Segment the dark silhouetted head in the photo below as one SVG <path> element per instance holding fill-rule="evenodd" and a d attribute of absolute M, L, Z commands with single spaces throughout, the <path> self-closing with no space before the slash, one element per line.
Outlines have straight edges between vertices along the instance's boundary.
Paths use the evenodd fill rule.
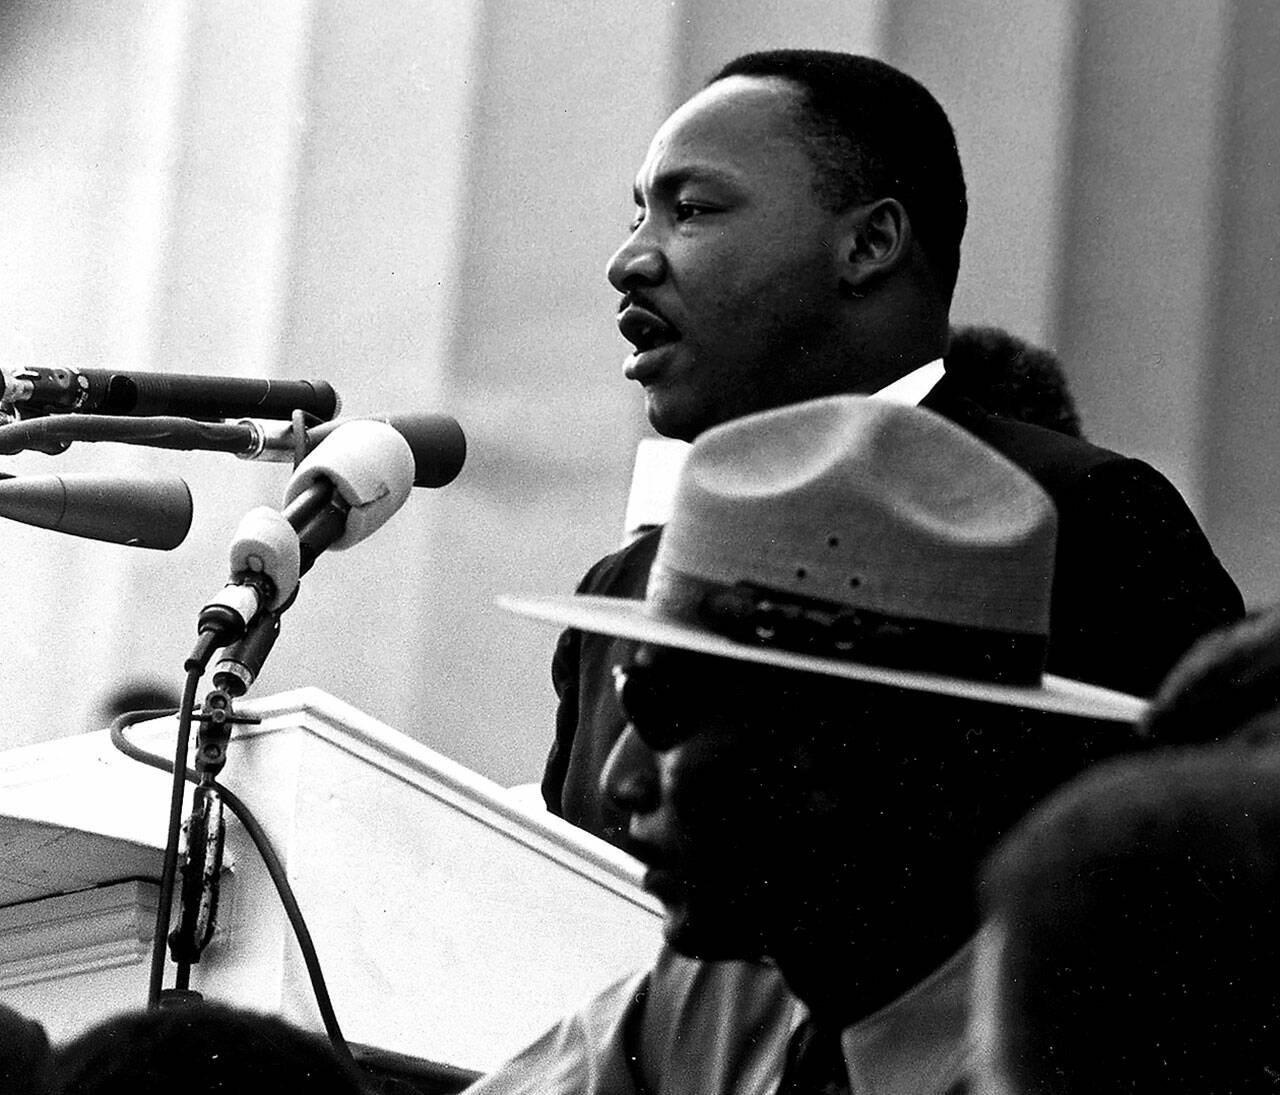
<path fill-rule="evenodd" d="M 302 1030 L 280 1017 L 202 1001 L 122 1014 L 101 1022 L 56 1051 L 55 1090 L 59 1095 L 147 1095 L 179 1091 L 225 1095 L 259 1091 L 302 1092 L 318 1095 L 359 1095 L 359 1080 L 322 1037 Z"/>
<path fill-rule="evenodd" d="M 981 1054 L 976 1095 L 1090 1095 L 1193 1092 L 1203 1095 L 1270 1094 L 1280 1086 L 1280 795 L 1280 764 L 1273 752 L 1239 745 L 1183 750 L 1107 764 L 1052 796 L 1006 839 L 985 869 L 980 890 L 985 919 L 976 964 L 974 1030 Z"/>

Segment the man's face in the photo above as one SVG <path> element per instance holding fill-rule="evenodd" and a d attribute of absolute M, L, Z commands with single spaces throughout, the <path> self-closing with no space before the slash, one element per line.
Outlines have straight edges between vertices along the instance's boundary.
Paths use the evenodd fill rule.
<path fill-rule="evenodd" d="M 798 805 L 784 738 L 763 714 L 748 716 L 740 703 L 746 675 L 705 660 L 664 654 L 658 669 L 647 663 L 643 649 L 626 672 L 619 698 L 629 724 L 612 751 L 601 779 L 604 792 L 629 814 L 625 847 L 648 865 L 644 886 L 664 903 L 666 939 L 681 952 L 704 958 L 755 957 L 767 952 L 768 925 L 777 902 L 776 887 L 787 887 L 786 850 L 795 843 Z M 698 681 L 698 665 L 706 666 L 706 674 Z"/>
<path fill-rule="evenodd" d="M 797 136 L 794 108 L 800 92 L 784 80 L 735 76 L 715 83 L 688 101 L 667 120 L 654 138 L 636 179 L 637 217 L 631 235 L 608 263 L 608 279 L 621 292 L 619 330 L 637 349 L 625 362 L 625 376 L 643 385 L 649 419 L 660 434 L 689 440 L 707 428 L 747 413 L 832 393 L 842 360 L 840 283 L 837 273 L 841 217 L 823 208 L 815 195 L 813 167 Z"/>
<path fill-rule="evenodd" d="M 830 914 L 849 878 L 850 847 L 859 844 L 857 871 L 873 870 L 875 833 L 894 820 L 876 821 L 875 796 L 857 775 L 818 760 L 802 740 L 804 712 L 795 710 L 792 696 L 779 697 L 775 678 L 761 667 L 663 651 L 643 647 L 625 671 L 619 698 L 629 725 L 615 745 L 602 776 L 602 792 L 629 815 L 624 847 L 648 865 L 644 886 L 664 903 L 666 940 L 682 953 L 707 959 L 777 957 L 798 932 L 815 925 L 815 909 Z M 858 841 L 850 840 L 850 821 L 863 826 Z M 868 804 L 868 811 L 846 805 L 851 797 Z"/>

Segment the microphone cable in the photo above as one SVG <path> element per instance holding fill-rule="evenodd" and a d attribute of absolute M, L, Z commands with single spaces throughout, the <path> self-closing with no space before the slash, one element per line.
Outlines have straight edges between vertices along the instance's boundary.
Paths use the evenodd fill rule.
<path fill-rule="evenodd" d="M 329 1041 L 342 1058 L 355 1068 L 359 1067 L 339 1025 L 313 940 L 287 876 L 287 872 L 266 831 L 247 805 L 218 780 L 212 780 L 226 806 L 240 822 L 260 855 L 277 892 L 302 954 Z M 110 724 L 110 739 L 114 747 L 131 759 L 174 775 L 178 793 L 178 832 L 181 826 L 181 789 L 184 781 L 199 784 L 202 778 L 195 770 L 182 765 L 180 777 L 174 761 L 138 746 L 127 737 L 126 730 L 137 722 L 179 714 L 179 744 L 176 756 L 185 757 L 190 734 L 191 712 L 200 674 L 191 669 L 188 679 L 190 704 L 184 692 L 183 708 L 131 711 L 117 716 Z M 149 1007 L 157 1007 L 164 966 L 164 946 L 167 939 L 167 916 L 163 928 L 157 924 L 156 939 L 153 943 L 151 982 L 153 995 Z M 170 831 L 174 846 L 174 862 L 176 867 L 177 838 L 171 824 Z M 182 709 L 187 708 L 185 740 L 183 733 Z M 173 880 L 169 881 L 171 902 Z"/>
<path fill-rule="evenodd" d="M 216 636 L 210 632 L 200 632 L 195 648 L 184 664 L 186 677 L 178 714 L 178 733 L 173 766 L 168 821 L 150 967 L 148 1009 L 158 1008 L 163 981 L 165 949 L 169 928 L 181 830 L 184 782 L 181 768 L 185 770 L 185 759 L 188 754 L 196 691 L 206 666 L 216 648 Z"/>
<path fill-rule="evenodd" d="M 246 455 L 251 446 L 247 444 L 244 427 L 235 423 L 203 421 L 175 416 L 128 417 L 79 414 L 59 414 L 20 420 L 0 426 L 0 454 L 11 455 L 30 449 L 51 454 L 63 452 L 75 441 L 141 444 L 163 448 L 223 452 L 235 455 Z"/>

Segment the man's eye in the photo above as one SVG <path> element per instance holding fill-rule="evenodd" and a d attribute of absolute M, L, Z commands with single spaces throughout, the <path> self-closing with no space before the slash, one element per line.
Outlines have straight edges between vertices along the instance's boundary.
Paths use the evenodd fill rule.
<path fill-rule="evenodd" d="M 637 211 L 637 212 L 627 227 L 630 233 L 634 233 L 644 221 L 644 215 L 643 211 Z"/>
<path fill-rule="evenodd" d="M 696 216 L 707 213 L 710 209 L 706 206 L 698 203 L 684 201 L 676 203 L 673 208 L 676 221 L 686 221 Z"/>

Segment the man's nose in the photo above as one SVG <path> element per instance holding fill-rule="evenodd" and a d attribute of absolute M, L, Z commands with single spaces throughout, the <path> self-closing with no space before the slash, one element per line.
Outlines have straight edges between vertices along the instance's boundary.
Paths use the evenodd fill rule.
<path fill-rule="evenodd" d="M 609 281 L 620 293 L 638 285 L 651 285 L 660 282 L 665 275 L 666 261 L 661 249 L 643 224 L 636 228 L 608 262 L 606 273 Z"/>
<path fill-rule="evenodd" d="M 629 814 L 649 812 L 656 807 L 658 796 L 656 758 L 650 749 L 642 742 L 633 725 L 628 723 L 612 747 L 600 776 L 600 790 L 605 799 Z"/>

